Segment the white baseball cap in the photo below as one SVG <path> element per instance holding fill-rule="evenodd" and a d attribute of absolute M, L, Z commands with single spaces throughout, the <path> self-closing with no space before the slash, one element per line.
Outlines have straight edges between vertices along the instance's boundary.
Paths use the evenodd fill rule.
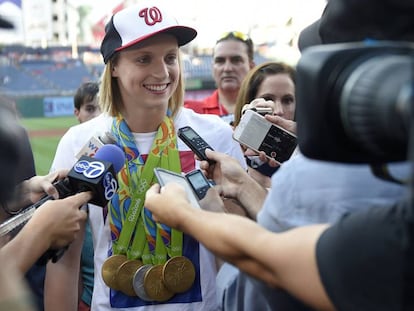
<path fill-rule="evenodd" d="M 131 46 L 160 33 L 166 33 L 174 35 L 177 38 L 178 46 L 185 45 L 194 39 L 197 34 L 196 30 L 187 26 L 179 25 L 177 20 L 166 10 L 158 5 L 150 5 L 147 3 L 128 7 L 114 14 L 105 27 L 105 35 L 101 45 L 101 51 L 105 64 L 117 52 Z"/>

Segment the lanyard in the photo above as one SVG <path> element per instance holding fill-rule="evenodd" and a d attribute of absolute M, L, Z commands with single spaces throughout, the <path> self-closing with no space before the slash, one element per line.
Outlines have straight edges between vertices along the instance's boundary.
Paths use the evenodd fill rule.
<path fill-rule="evenodd" d="M 154 183 L 154 174 L 153 169 L 158 166 L 163 166 L 163 163 L 173 164 L 174 168 L 181 172 L 179 156 L 176 143 L 176 137 L 173 122 L 167 115 L 159 127 L 150 152 L 145 162 L 145 164 L 135 144 L 133 136 L 124 120 L 120 117 L 114 118 L 112 126 L 112 131 L 117 140 L 118 144 L 122 147 L 126 155 L 126 164 L 118 175 L 118 178 L 120 187 L 117 194 L 111 201 L 109 205 L 111 234 L 114 254 L 126 254 L 131 259 L 136 259 L 142 257 L 148 247 L 151 252 L 151 239 L 145 233 L 147 230 L 144 220 L 144 210 L 143 206 L 146 192 L 150 186 Z M 150 235 L 155 237 L 155 241 L 157 241 L 157 233 Z M 162 158 L 167 158 L 168 162 L 161 160 Z M 151 214 L 148 221 L 153 221 Z M 161 245 L 158 251 L 162 252 Z"/>

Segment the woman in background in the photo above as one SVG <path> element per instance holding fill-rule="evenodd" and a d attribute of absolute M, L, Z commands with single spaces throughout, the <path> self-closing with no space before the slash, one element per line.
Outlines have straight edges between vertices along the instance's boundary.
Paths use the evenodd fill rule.
<path fill-rule="evenodd" d="M 264 116 L 267 120 L 291 132 L 296 133 L 296 123 L 294 120 L 296 103 L 295 96 L 295 69 L 289 65 L 279 62 L 266 62 L 255 67 L 250 71 L 244 79 L 239 92 L 235 108 L 235 113 L 234 126 L 238 125 L 243 114 L 248 109 L 270 108 L 272 112 Z M 275 163 L 269 163 L 261 161 L 258 156 L 250 150 L 245 150 L 246 161 L 249 167 L 249 174 L 264 187 L 270 188 L 270 177 L 278 168 Z"/>

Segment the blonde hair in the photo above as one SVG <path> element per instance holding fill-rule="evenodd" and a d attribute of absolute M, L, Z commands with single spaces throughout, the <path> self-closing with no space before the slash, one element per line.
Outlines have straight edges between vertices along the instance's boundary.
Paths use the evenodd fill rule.
<path fill-rule="evenodd" d="M 112 68 L 118 62 L 119 53 L 116 53 L 107 63 L 102 74 L 100 87 L 99 90 L 99 103 L 102 111 L 107 113 L 113 117 L 118 116 L 121 112 L 123 104 L 121 95 L 117 81 L 117 78 L 112 77 Z M 183 105 L 185 88 L 181 58 L 181 53 L 179 50 L 178 59 L 180 71 L 176 90 L 173 93 L 168 103 L 168 107 L 170 111 L 170 116 L 175 117 L 178 111 Z"/>

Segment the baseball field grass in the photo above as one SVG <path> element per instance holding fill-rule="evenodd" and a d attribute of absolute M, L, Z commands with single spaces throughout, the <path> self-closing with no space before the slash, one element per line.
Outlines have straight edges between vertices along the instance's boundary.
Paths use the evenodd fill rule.
<path fill-rule="evenodd" d="M 22 118 L 21 121 L 22 125 L 27 129 L 32 147 L 37 175 L 44 175 L 48 173 L 53 160 L 57 145 L 60 139 L 69 127 L 78 123 L 77 119 L 71 116 L 69 117 L 41 118 Z"/>

